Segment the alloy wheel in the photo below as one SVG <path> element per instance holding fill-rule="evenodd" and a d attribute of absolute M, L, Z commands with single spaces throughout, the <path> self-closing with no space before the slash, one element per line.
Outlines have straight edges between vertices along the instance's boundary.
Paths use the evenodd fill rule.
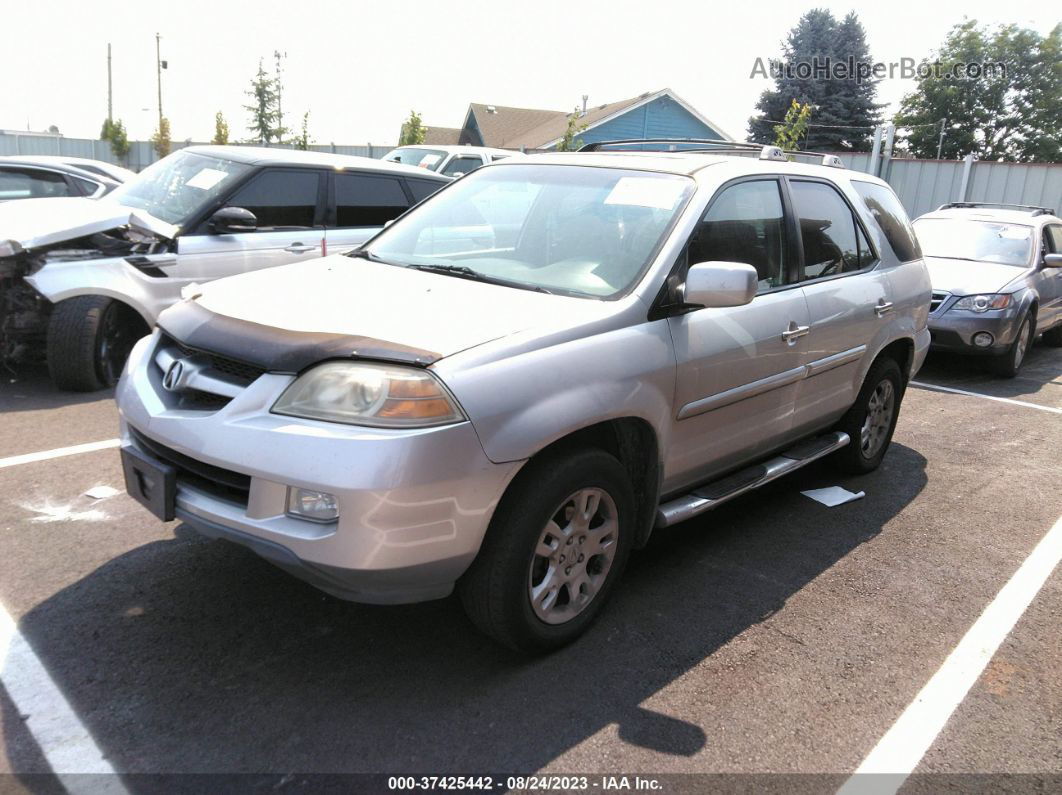
<path fill-rule="evenodd" d="M 892 381 L 888 379 L 884 379 L 875 387 L 868 400 L 866 417 L 860 432 L 860 439 L 861 451 L 865 458 L 870 459 L 875 456 L 884 444 L 890 430 L 895 409 L 895 391 Z"/>
<path fill-rule="evenodd" d="M 562 624 L 572 619 L 588 607 L 602 588 L 616 556 L 619 528 L 618 513 L 614 499 L 603 489 L 593 487 L 581 489 L 565 499 L 552 514 L 542 531 L 535 548 L 529 572 L 527 592 L 534 614 L 547 624 Z"/>

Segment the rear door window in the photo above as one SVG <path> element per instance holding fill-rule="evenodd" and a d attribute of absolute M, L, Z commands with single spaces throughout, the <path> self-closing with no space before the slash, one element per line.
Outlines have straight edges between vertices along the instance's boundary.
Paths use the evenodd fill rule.
<path fill-rule="evenodd" d="M 400 178 L 359 174 L 336 173 L 335 178 L 336 226 L 340 228 L 383 226 L 386 222 L 398 217 L 410 206 Z"/>
<path fill-rule="evenodd" d="M 825 183 L 796 180 L 791 180 L 789 184 L 795 213 L 800 226 L 803 256 L 803 270 L 800 276 L 801 281 L 814 279 L 862 270 L 874 261 L 873 253 L 850 207 L 836 188 Z"/>
<path fill-rule="evenodd" d="M 922 252 L 910 220 L 907 214 L 895 193 L 889 188 L 876 184 L 853 179 L 851 184 L 877 223 L 899 261 L 906 262 L 922 257 Z"/>
<path fill-rule="evenodd" d="M 320 177 L 316 171 L 293 170 L 268 170 L 256 176 L 246 185 L 237 190 L 227 204 L 249 210 L 257 217 L 258 231 L 280 231 L 288 229 L 305 229 L 314 227 L 317 211 Z"/>
<path fill-rule="evenodd" d="M 0 167 L 0 201 L 16 199 L 50 197 L 78 195 L 67 183 L 63 175 L 55 172 L 28 168 Z"/>

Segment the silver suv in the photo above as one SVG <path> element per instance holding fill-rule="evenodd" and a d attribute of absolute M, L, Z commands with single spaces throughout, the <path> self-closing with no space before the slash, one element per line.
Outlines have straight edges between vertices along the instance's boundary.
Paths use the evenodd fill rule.
<path fill-rule="evenodd" d="M 118 391 L 127 489 L 162 520 L 180 519 L 205 534 L 235 541 L 330 593 L 356 602 L 397 603 L 442 598 L 457 586 L 471 619 L 494 638 L 517 649 L 545 651 L 581 634 L 613 590 L 631 550 L 643 546 L 654 529 L 676 524 L 829 454 L 848 473 L 875 470 L 889 446 L 905 387 L 926 356 L 930 282 L 903 209 L 885 182 L 836 167 L 790 163 L 779 149 L 728 146 L 710 153 L 592 152 L 535 156 L 485 166 L 437 193 L 351 254 L 219 280 L 160 315 L 157 332 L 136 345 Z"/>
<path fill-rule="evenodd" d="M 1054 347 L 1062 346 L 1062 222 L 1050 208 L 976 203 L 952 203 L 920 217 L 914 223 L 934 286 L 929 324 L 934 350 L 985 356 L 996 373 L 1004 377 L 1015 377 L 1036 334 L 1042 332 L 1044 343 Z"/>

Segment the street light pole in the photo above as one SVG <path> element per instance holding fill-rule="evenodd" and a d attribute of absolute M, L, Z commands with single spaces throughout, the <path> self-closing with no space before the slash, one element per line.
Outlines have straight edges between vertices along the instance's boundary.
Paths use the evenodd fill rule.
<path fill-rule="evenodd" d="M 937 158 L 939 161 L 942 157 L 942 149 L 945 131 L 946 118 L 941 120 L 941 126 L 938 144 Z"/>
<path fill-rule="evenodd" d="M 111 43 L 107 44 L 107 76 L 108 106 L 107 117 L 109 123 L 113 120 L 112 81 L 112 68 Z"/>

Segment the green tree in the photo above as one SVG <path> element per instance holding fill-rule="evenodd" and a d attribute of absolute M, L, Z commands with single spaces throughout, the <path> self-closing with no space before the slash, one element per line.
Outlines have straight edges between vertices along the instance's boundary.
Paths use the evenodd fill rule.
<path fill-rule="evenodd" d="M 100 135 L 100 139 L 108 141 L 113 155 L 121 162 L 125 163 L 131 147 L 128 140 L 128 136 L 123 122 L 119 120 L 106 119 L 103 124 Z"/>
<path fill-rule="evenodd" d="M 251 82 L 251 88 L 245 92 L 252 102 L 242 107 L 249 113 L 248 131 L 251 135 L 251 141 L 267 145 L 281 140 L 285 131 L 281 124 L 277 79 L 271 76 L 265 71 L 262 59 L 260 59 L 257 73 Z"/>
<path fill-rule="evenodd" d="M 307 111 L 303 114 L 301 125 L 301 129 L 300 133 L 296 135 L 292 142 L 295 148 L 299 150 L 308 150 L 310 145 L 313 141 L 308 132 L 308 119 L 311 112 Z"/>
<path fill-rule="evenodd" d="M 565 132 L 560 141 L 556 147 L 556 151 L 577 151 L 583 144 L 582 140 L 576 137 L 587 128 L 587 124 L 580 122 L 580 112 L 577 107 L 567 118 L 567 124 Z"/>
<path fill-rule="evenodd" d="M 904 97 L 894 123 L 907 129 L 904 142 L 907 150 L 916 157 L 936 158 L 940 140 L 940 122 L 945 119 L 947 127 L 940 154 L 945 159 L 958 159 L 971 151 L 984 160 L 1062 161 L 1062 25 L 1058 25 L 1045 37 L 1030 29 L 1007 25 L 991 30 L 969 19 L 952 28 L 942 46 L 922 62 L 916 90 Z M 977 76 L 956 66 L 987 65 Z"/>
<path fill-rule="evenodd" d="M 159 121 L 159 125 L 152 136 L 151 140 L 153 148 L 158 158 L 162 158 L 166 156 L 170 153 L 172 146 L 169 120 L 165 117 L 161 117 Z"/>
<path fill-rule="evenodd" d="M 784 43 L 781 64 L 791 69 L 774 74 L 774 88 L 763 91 L 756 107 L 759 113 L 749 120 L 749 138 L 766 143 L 774 138 L 774 126 L 782 121 L 794 102 L 812 107 L 817 123 L 811 126 L 805 142 L 805 149 L 821 151 L 850 150 L 869 151 L 874 127 L 881 122 L 881 105 L 875 102 L 878 81 L 868 69 L 872 61 L 864 29 L 854 11 L 839 21 L 827 9 L 813 9 L 802 16 Z M 867 73 L 858 72 L 859 64 L 867 64 Z M 844 75 L 832 74 L 835 68 L 844 68 Z M 856 67 L 853 73 L 849 68 L 850 63 Z"/>
<path fill-rule="evenodd" d="M 775 137 L 774 144 L 782 149 L 789 150 L 799 149 L 801 139 L 805 137 L 812 109 L 809 104 L 802 105 L 794 99 L 786 113 L 782 124 L 774 126 Z"/>
<path fill-rule="evenodd" d="M 415 111 L 411 110 L 409 118 L 402 124 L 398 146 L 409 145 L 416 145 L 424 143 L 427 128 L 423 126 L 420 114 Z"/>
<path fill-rule="evenodd" d="M 215 116 L 215 132 L 212 140 L 212 144 L 219 145 L 227 145 L 229 142 L 229 126 L 221 111 L 218 111 Z"/>

